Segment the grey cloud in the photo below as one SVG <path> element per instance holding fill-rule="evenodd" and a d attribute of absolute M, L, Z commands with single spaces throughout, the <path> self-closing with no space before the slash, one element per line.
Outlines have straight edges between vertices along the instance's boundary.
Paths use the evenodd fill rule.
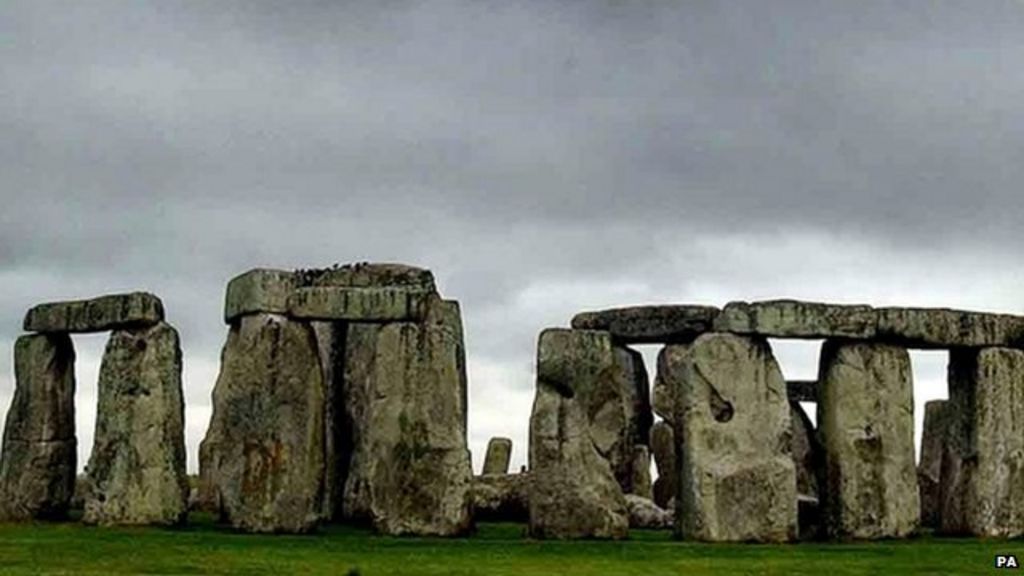
<path fill-rule="evenodd" d="M 1015 67 L 1024 55 L 1024 8 L 1015 1 L 963 2 L 586 2 L 96 2 L 17 1 L 0 5 L 0 275 L 0 345 L 9 351 L 25 309 L 38 301 L 141 288 L 160 293 L 196 367 L 215 366 L 224 333 L 220 309 L 226 280 L 251 266 L 308 267 L 357 260 L 405 261 L 433 268 L 446 295 L 462 300 L 471 355 L 491 372 L 516 373 L 501 384 L 527 390 L 536 332 L 582 308 L 648 301 L 693 300 L 714 304 L 733 297 L 795 296 L 982 307 L 1021 311 L 1012 286 L 1024 278 L 1024 263 L 1014 250 L 1024 199 L 1017 189 L 1024 178 L 1024 114 L 1019 105 L 1024 85 Z M 204 367 L 187 383 L 190 401 L 207 402 L 212 377 Z M 10 354 L 0 354 L 0 373 L 11 374 Z M 516 414 L 505 424 L 524 427 L 526 414 Z"/>

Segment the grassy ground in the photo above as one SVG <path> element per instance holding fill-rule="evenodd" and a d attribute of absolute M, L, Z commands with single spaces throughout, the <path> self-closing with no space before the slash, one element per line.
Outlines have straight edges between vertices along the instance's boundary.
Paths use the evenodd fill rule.
<path fill-rule="evenodd" d="M 668 532 L 637 532 L 626 542 L 540 542 L 523 538 L 523 526 L 508 524 L 483 524 L 472 538 L 454 540 L 380 537 L 363 530 L 345 527 L 328 527 L 310 536 L 259 536 L 233 533 L 214 525 L 207 517 L 197 517 L 188 528 L 172 530 L 150 528 L 128 529 L 92 528 L 73 523 L 55 524 L 0 525 L 0 574 L 236 574 L 360 574 L 364 576 L 398 574 L 510 575 L 605 574 L 621 575 L 768 574 L 807 574 L 837 576 L 852 574 L 980 574 L 992 571 L 994 554 L 1014 553 L 1024 561 L 1024 542 L 987 542 L 968 540 L 922 538 L 907 541 L 849 544 L 806 544 L 777 546 L 692 544 L 672 541 Z"/>

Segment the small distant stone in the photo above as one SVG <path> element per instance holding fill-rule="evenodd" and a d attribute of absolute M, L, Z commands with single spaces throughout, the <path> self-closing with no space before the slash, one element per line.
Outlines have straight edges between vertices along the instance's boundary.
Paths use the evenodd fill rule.
<path fill-rule="evenodd" d="M 137 328 L 155 325 L 164 319 L 164 309 L 161 300 L 153 294 L 144 292 L 127 293 L 102 296 L 94 299 L 48 303 L 38 305 L 29 310 L 24 320 L 23 326 L 26 331 L 35 332 L 85 333 L 105 331 L 122 328 Z"/>
<path fill-rule="evenodd" d="M 488 444 L 484 463 L 482 473 L 486 475 L 493 474 L 507 474 L 509 466 L 513 443 L 511 439 L 500 437 L 495 437 L 490 439 Z"/>

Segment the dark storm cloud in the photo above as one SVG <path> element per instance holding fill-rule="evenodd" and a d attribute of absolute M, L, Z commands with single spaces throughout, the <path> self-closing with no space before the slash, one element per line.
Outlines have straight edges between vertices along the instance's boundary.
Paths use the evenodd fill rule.
<path fill-rule="evenodd" d="M 0 345 L 10 348 L 25 308 L 41 300 L 132 289 L 151 289 L 162 296 L 202 382 L 188 382 L 190 401 L 206 402 L 224 331 L 219 312 L 226 279 L 251 266 L 307 267 L 355 260 L 399 260 L 430 266 L 447 294 L 462 301 L 476 373 L 528 391 L 533 341 L 541 326 L 565 322 L 575 309 L 620 302 L 790 295 L 1018 308 L 1011 284 L 1024 278 L 1014 242 L 1024 210 L 1024 110 L 1018 105 L 1024 95 L 1024 8 L 1017 2 L 563 2 L 152 2 L 24 2 L 0 6 L 0 256 Z M 9 355 L 2 355 L 0 374 L 10 374 Z M 932 287 L 919 278 L 938 273 Z"/>

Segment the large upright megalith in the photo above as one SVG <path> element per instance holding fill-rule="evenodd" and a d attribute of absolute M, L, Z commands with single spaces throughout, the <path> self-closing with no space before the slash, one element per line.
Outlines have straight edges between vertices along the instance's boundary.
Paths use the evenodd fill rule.
<path fill-rule="evenodd" d="M 427 301 L 424 322 L 353 323 L 349 325 L 344 366 L 344 403 L 353 447 L 347 471 L 342 510 L 347 518 L 368 520 L 383 534 L 461 535 L 472 527 L 472 470 L 466 439 L 466 383 L 461 316 L 457 302 L 443 300 L 435 294 Z"/>
<path fill-rule="evenodd" d="M 208 431 L 201 447 L 201 473 L 204 486 L 225 520 L 236 528 L 257 532 L 301 532 L 311 530 L 321 517 L 324 478 L 325 442 L 324 434 L 325 388 L 315 335 L 308 323 L 294 321 L 278 314 L 256 313 L 235 318 L 222 353 L 220 374 L 213 392 L 213 413 Z"/>
<path fill-rule="evenodd" d="M 949 369 L 949 401 L 945 408 L 947 420 L 945 448 L 942 461 L 940 494 L 941 506 L 940 526 L 943 532 L 988 537 L 1014 538 L 1024 535 L 1024 351 L 1001 348 L 965 349 L 951 350 Z"/>
<path fill-rule="evenodd" d="M 832 537 L 873 538 L 903 537 L 915 531 L 919 523 L 919 497 L 915 465 L 912 375 L 908 351 L 901 347 L 858 341 L 828 340 L 822 347 L 819 378 L 818 425 L 825 461 L 823 514 L 825 531 Z"/>
<path fill-rule="evenodd" d="M 84 522 L 99 524 L 177 524 L 185 519 L 189 489 L 186 474 L 186 457 L 184 439 L 184 405 L 181 380 L 182 356 L 177 331 L 162 321 L 152 327 L 114 330 L 108 342 L 101 366 L 98 390 L 99 395 L 94 443 L 87 470 L 90 489 L 85 501 Z"/>
<path fill-rule="evenodd" d="M 790 413 L 785 381 L 765 339 L 710 332 L 690 343 L 665 346 L 659 357 L 658 374 L 675 400 L 675 437 L 679 471 L 676 520 L 677 533 L 681 538 L 709 541 L 785 541 L 795 538 L 797 531 L 796 480 L 790 442 Z"/>
<path fill-rule="evenodd" d="M 594 385 L 585 390 L 582 397 L 589 422 L 590 434 L 599 453 L 608 461 L 614 475 L 625 493 L 634 492 L 635 460 L 635 449 L 637 445 L 647 445 L 652 422 L 648 378 L 642 356 L 639 352 L 623 346 L 612 345 L 613 364 L 612 377 L 595 380 Z"/>
<path fill-rule="evenodd" d="M 599 331 L 548 329 L 541 333 L 538 344 L 536 394 L 530 421 L 529 459 L 532 482 L 529 500 L 530 534 L 539 538 L 624 538 L 628 531 L 629 517 L 622 491 L 607 459 L 602 456 L 591 433 L 587 409 L 589 395 L 594 391 L 614 387 L 616 360 L 608 333 Z"/>
<path fill-rule="evenodd" d="M 2 455 L 0 459 L 0 520 L 20 520 L 60 518 L 64 516 L 73 493 L 76 470 L 76 450 L 74 398 L 75 386 L 74 364 L 75 354 L 70 338 L 65 333 L 28 335 L 18 338 L 15 345 L 15 390 L 4 428 Z"/>

